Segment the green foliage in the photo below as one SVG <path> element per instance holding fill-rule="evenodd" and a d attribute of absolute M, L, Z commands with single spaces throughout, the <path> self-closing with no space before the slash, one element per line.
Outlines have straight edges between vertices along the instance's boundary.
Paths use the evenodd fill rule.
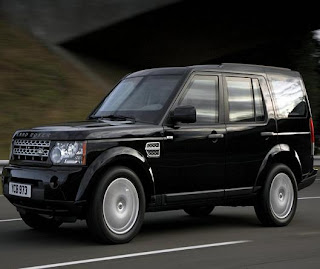
<path fill-rule="evenodd" d="M 298 70 L 301 74 L 303 78 L 308 94 L 309 99 L 312 110 L 313 117 L 315 128 L 316 133 L 320 135 L 320 64 L 320 43 L 316 40 L 312 38 L 312 33 L 309 32 L 302 36 L 300 42 L 293 48 L 289 49 L 289 54 L 292 64 L 294 70 Z"/>
<path fill-rule="evenodd" d="M 26 33 L 8 24 L 0 19 L 0 159 L 8 159 L 9 153 L 9 146 L 12 135 L 17 129 L 28 128 L 35 126 L 57 122 L 80 120 L 84 119 L 102 98 L 105 94 L 104 90 L 99 88 L 89 79 L 71 65 L 53 53 L 38 40 Z"/>

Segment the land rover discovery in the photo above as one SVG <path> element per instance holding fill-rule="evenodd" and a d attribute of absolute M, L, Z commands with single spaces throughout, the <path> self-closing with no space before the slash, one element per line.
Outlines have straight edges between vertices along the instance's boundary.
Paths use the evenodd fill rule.
<path fill-rule="evenodd" d="M 10 163 L 3 171 L 3 185 L 4 195 L 18 210 L 24 222 L 32 228 L 49 230 L 57 228 L 64 222 L 73 222 L 79 219 L 85 219 L 92 234 L 98 241 L 105 243 L 124 243 L 130 241 L 139 231 L 146 211 L 182 209 L 191 216 L 201 217 L 210 214 L 215 206 L 254 206 L 257 217 L 264 226 L 285 226 L 291 222 L 297 207 L 297 191 L 310 185 L 315 181 L 317 171 L 313 167 L 314 143 L 314 130 L 310 106 L 303 81 L 298 72 L 283 68 L 236 64 L 211 65 L 152 69 L 135 72 L 124 77 L 93 111 L 86 121 L 61 124 L 17 131 L 13 136 Z"/>

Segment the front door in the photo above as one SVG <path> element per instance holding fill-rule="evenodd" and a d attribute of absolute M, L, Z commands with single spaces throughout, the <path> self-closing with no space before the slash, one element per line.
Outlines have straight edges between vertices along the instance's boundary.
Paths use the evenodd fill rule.
<path fill-rule="evenodd" d="M 164 141 L 159 171 L 161 175 L 158 179 L 156 186 L 157 193 L 176 194 L 180 193 L 180 196 L 201 194 L 209 198 L 213 195 L 220 197 L 224 195 L 225 157 L 225 127 L 221 113 L 223 107 L 219 107 L 219 102 L 222 98 L 221 83 L 221 79 L 218 74 L 204 73 L 200 73 L 191 76 L 172 109 L 178 106 L 194 106 L 196 110 L 196 115 L 197 119 L 195 123 L 177 123 L 173 126 L 172 124 L 164 124 L 164 135 L 170 139 Z"/>

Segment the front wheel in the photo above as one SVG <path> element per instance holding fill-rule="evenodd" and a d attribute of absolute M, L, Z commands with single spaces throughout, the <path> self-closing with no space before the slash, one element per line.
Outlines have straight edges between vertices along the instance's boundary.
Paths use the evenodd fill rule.
<path fill-rule="evenodd" d="M 140 229 L 144 218 L 145 206 L 146 206 L 144 190 L 142 185 L 137 175 L 131 170 L 125 167 L 118 166 L 108 170 L 101 180 L 96 186 L 92 195 L 87 214 L 87 223 L 90 230 L 94 237 L 101 243 L 126 243 L 133 239 Z"/>
<path fill-rule="evenodd" d="M 264 186 L 261 192 L 258 197 L 257 201 L 255 205 L 255 211 L 258 218 L 264 226 L 285 226 L 289 224 L 294 217 L 297 205 L 297 186 L 294 174 L 293 173 L 288 166 L 281 164 L 275 164 L 271 169 L 268 175 Z"/>

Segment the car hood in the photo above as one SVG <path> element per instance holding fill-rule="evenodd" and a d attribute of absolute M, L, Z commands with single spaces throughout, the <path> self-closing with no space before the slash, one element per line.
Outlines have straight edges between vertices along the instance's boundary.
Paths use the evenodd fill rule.
<path fill-rule="evenodd" d="M 134 122 L 130 121 L 88 120 L 89 121 L 71 122 L 45 126 L 41 126 L 30 129 L 18 130 L 14 135 L 14 139 L 30 139 L 53 140 L 64 140 L 68 141 L 77 140 L 110 139 L 115 138 L 131 138 L 159 136 L 162 131 L 162 127 L 158 125 Z"/>

